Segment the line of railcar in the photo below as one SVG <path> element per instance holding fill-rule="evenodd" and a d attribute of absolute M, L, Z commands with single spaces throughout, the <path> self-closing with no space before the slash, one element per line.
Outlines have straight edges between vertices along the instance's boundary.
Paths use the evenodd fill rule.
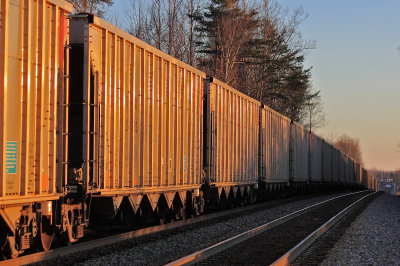
<path fill-rule="evenodd" d="M 207 206 L 220 206 L 252 203 L 259 198 L 342 185 L 363 185 L 372 189 L 375 183 L 366 170 L 352 159 L 300 125 L 248 96 L 192 67 L 156 49 L 93 15 L 87 14 L 71 15 L 73 5 L 62 0 L 38 0 L 20 1 L 4 0 L 0 6 L 0 97 L 0 244 L 3 254 L 14 257 L 31 247 L 33 243 L 42 250 L 49 249 L 55 234 L 71 243 L 83 237 L 85 227 L 102 216 L 131 220 L 152 218 L 163 222 L 202 213 Z"/>

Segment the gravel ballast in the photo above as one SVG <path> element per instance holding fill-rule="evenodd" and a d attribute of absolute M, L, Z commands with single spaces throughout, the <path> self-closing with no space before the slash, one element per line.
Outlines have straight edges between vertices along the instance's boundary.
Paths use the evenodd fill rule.
<path fill-rule="evenodd" d="M 45 264 L 50 265 L 61 263 L 64 265 L 80 264 L 81 265 L 161 265 L 189 254 L 200 249 L 257 226 L 273 220 L 295 211 L 338 195 L 338 194 L 317 197 L 284 204 L 243 216 L 236 217 L 226 220 L 201 226 L 195 225 L 185 229 L 184 228 L 175 230 L 171 233 L 165 233 L 126 241 L 109 246 L 88 251 L 81 252 L 78 254 L 45 262 Z"/>
<path fill-rule="evenodd" d="M 400 197 L 393 196 L 385 193 L 374 200 L 360 215 L 345 232 L 341 238 L 329 252 L 322 265 L 399 265 L 400 259 Z"/>

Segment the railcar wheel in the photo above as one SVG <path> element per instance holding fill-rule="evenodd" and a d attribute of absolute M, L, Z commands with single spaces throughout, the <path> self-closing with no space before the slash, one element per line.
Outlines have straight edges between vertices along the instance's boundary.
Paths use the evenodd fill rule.
<path fill-rule="evenodd" d="M 0 231 L 0 251 L 2 255 L 2 257 L 0 257 L 0 262 L 3 259 L 7 259 L 6 253 L 7 247 L 7 233 L 4 231 Z"/>
<path fill-rule="evenodd" d="M 162 216 L 158 217 L 158 224 L 160 225 L 164 225 L 166 221 L 166 220 L 165 216 Z"/>
<path fill-rule="evenodd" d="M 160 209 L 161 208 L 157 208 L 155 215 L 156 224 L 157 222 L 160 225 L 162 225 L 170 222 L 172 217 L 168 209 L 164 208 Z"/>
<path fill-rule="evenodd" d="M 1 250 L 2 252 L 2 259 L 5 260 L 10 259 L 14 259 L 18 257 L 19 255 L 19 253 L 14 253 L 13 255 L 9 249 L 5 248 Z M 0 260 L 1 262 L 1 258 Z"/>
<path fill-rule="evenodd" d="M 179 210 L 179 216 L 178 214 L 179 220 L 185 220 L 187 217 L 187 211 L 186 207 L 181 207 Z"/>
<path fill-rule="evenodd" d="M 39 231 L 37 237 L 37 243 L 38 249 L 42 251 L 46 251 L 50 249 L 54 235 L 54 233 L 51 226 L 50 221 L 46 216 L 42 216 L 42 218 L 39 227 Z"/>
<path fill-rule="evenodd" d="M 0 250 L 2 254 L 3 259 L 13 259 L 18 257 L 22 252 L 23 251 L 18 250 L 18 247 L 15 242 L 15 237 L 13 236 L 7 236 L 6 234 L 6 238 L 5 242 L 3 242 Z"/>

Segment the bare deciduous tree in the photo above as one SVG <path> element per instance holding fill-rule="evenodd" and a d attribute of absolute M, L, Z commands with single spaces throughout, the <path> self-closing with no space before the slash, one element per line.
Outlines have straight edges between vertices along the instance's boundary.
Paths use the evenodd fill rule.
<path fill-rule="evenodd" d="M 326 121 L 325 114 L 323 110 L 323 105 L 319 91 L 307 97 L 305 102 L 305 106 L 303 110 L 302 120 L 301 122 L 305 127 L 309 129 L 309 131 L 314 131 L 319 128 L 323 127 L 326 125 Z"/>
<path fill-rule="evenodd" d="M 125 11 L 126 29 L 129 33 L 140 39 L 144 41 L 147 41 L 145 31 L 147 20 L 147 15 L 145 9 L 143 5 L 142 0 L 133 0 L 131 1 L 130 1 L 128 6 Z"/>
<path fill-rule="evenodd" d="M 198 52 L 202 54 L 200 61 L 200 67 L 206 72 L 225 82 L 234 87 L 238 87 L 238 72 L 240 65 L 245 63 L 244 58 L 250 55 L 257 26 L 256 10 L 248 7 L 247 1 L 229 0 L 221 1 L 217 0 L 213 0 L 210 4 L 197 20 L 199 24 L 197 28 L 197 34 L 200 40 L 197 44 L 198 48 Z"/>
<path fill-rule="evenodd" d="M 354 159 L 358 163 L 362 164 L 362 154 L 360 145 L 359 140 L 358 138 L 353 138 L 347 135 L 343 134 L 344 135 L 339 136 L 335 142 L 334 141 L 334 146 L 345 153 L 346 154 Z"/>
<path fill-rule="evenodd" d="M 303 64 L 306 51 L 311 46 L 305 44 L 298 29 L 300 24 L 307 16 L 302 9 L 296 9 L 292 12 L 283 8 L 276 0 L 262 0 L 257 7 L 258 15 L 258 27 L 256 40 L 257 48 L 251 56 L 246 60 L 252 62 L 247 67 L 245 72 L 241 73 L 241 78 L 242 84 L 238 87 L 244 92 L 281 113 L 286 115 L 298 122 L 303 118 L 306 99 L 312 97 L 311 85 L 310 81 L 311 77 L 310 69 L 305 69 Z"/>
<path fill-rule="evenodd" d="M 148 1 L 136 0 L 130 0 L 130 6 L 126 14 L 127 26 L 126 30 L 130 33 L 154 46 L 159 49 L 183 61 L 192 64 L 195 62 L 194 45 L 195 38 L 194 37 L 195 18 L 198 11 L 200 0 L 154 0 Z"/>
<path fill-rule="evenodd" d="M 187 28 L 186 33 L 188 37 L 186 48 L 187 54 L 186 52 L 187 56 L 186 62 L 192 66 L 197 65 L 197 62 L 195 52 L 195 43 L 197 39 L 195 35 L 195 28 L 199 19 L 200 13 L 200 0 L 187 0 L 186 6 L 184 12 L 187 16 L 187 24 L 186 28 Z"/>
<path fill-rule="evenodd" d="M 112 0 L 71 0 L 72 3 L 76 12 L 79 13 L 91 13 L 95 14 L 100 17 L 104 17 L 104 10 L 105 6 L 110 6 L 114 3 L 113 2 Z"/>
<path fill-rule="evenodd" d="M 227 83 L 233 87 L 254 98 L 296 121 L 309 121 L 307 106 L 317 113 L 321 103 L 320 99 L 312 99 L 315 94 L 311 89 L 311 70 L 304 68 L 304 60 L 307 49 L 313 45 L 303 41 L 299 29 L 299 25 L 307 16 L 301 8 L 290 11 L 281 7 L 277 0 L 211 0 L 207 1 L 197 0 L 129 0 L 132 6 L 127 14 L 128 22 L 128 32 L 169 54 Z M 312 118 L 311 128 L 319 127 Z"/>

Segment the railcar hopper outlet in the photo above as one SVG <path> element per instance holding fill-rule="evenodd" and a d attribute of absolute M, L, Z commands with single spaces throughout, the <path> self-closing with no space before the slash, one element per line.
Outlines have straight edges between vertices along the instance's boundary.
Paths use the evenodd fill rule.
<path fill-rule="evenodd" d="M 205 73 L 166 54 L 91 14 L 72 15 L 72 4 L 63 0 L 2 0 L 0 4 L 0 156 L 0 239 L 3 255 L 15 257 L 31 247 L 33 241 L 42 250 L 50 249 L 54 234 L 72 243 L 83 237 L 85 227 L 104 216 L 130 221 L 149 218 L 164 222 L 193 216 L 203 213 L 205 208 L 216 208 L 246 204 L 275 195 L 284 196 L 292 193 L 314 189 L 362 185 L 373 189 L 375 184 L 368 172 L 352 159 L 301 126 L 257 101 Z"/>

